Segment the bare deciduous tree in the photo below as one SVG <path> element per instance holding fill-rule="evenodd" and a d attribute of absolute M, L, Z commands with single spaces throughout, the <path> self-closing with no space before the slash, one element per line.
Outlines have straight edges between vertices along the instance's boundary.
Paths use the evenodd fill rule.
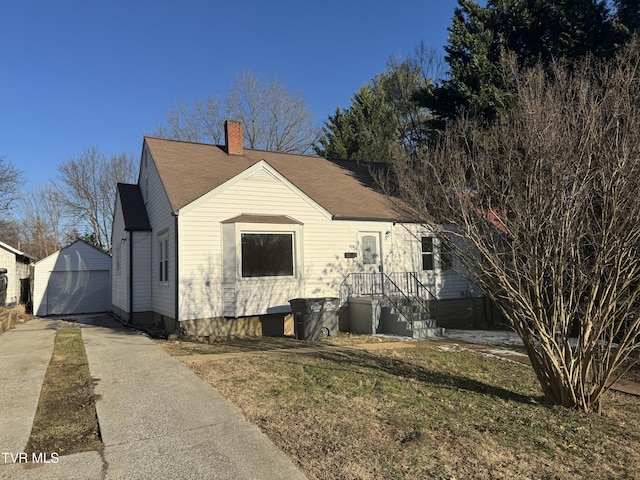
<path fill-rule="evenodd" d="M 509 71 L 515 80 L 517 107 L 488 131 L 462 119 L 446 133 L 441 144 L 424 153 L 421 161 L 400 158 L 395 164 L 393 185 L 403 202 L 400 210 L 437 228 L 485 291 L 497 303 L 509 325 L 521 336 L 547 401 L 588 412 L 601 410 L 602 396 L 630 359 L 636 358 L 640 345 L 640 146 L 640 53 L 636 45 L 615 62 L 588 60 L 569 71 L 557 64 L 548 75 L 541 67 L 521 72 L 511 65 Z"/>
<path fill-rule="evenodd" d="M 21 172 L 17 170 L 13 164 L 5 159 L 4 157 L 0 156 L 0 211 L 8 211 L 13 203 L 19 198 L 20 188 L 24 182 L 23 181 Z"/>
<path fill-rule="evenodd" d="M 166 125 L 160 125 L 156 132 L 157 136 L 193 142 L 220 144 L 224 136 L 223 125 L 225 118 L 221 104 L 217 97 L 211 96 L 203 100 L 195 99 L 191 108 L 184 102 L 172 107 L 167 111 Z"/>
<path fill-rule="evenodd" d="M 75 218 L 77 222 L 74 226 L 80 234 L 87 234 L 92 236 L 96 246 L 106 252 L 110 252 L 110 238 L 116 187 L 118 182 L 129 182 L 133 180 L 135 175 L 135 166 L 131 157 L 126 154 L 122 154 L 108 158 L 95 148 L 90 147 L 76 157 L 69 159 L 58 167 L 62 179 L 58 189 L 62 194 L 62 202 L 71 218 Z"/>
<path fill-rule="evenodd" d="M 10 219 L 0 219 L 0 241 L 5 243 L 16 248 L 20 249 L 22 248 L 21 243 L 20 227 L 17 221 Z M 26 253 L 30 253 L 28 249 Z"/>
<path fill-rule="evenodd" d="M 249 148 L 253 148 L 290 153 L 303 153 L 308 151 L 317 138 L 317 130 L 313 124 L 313 114 L 299 94 L 291 94 L 277 79 L 272 82 L 261 81 L 252 72 L 237 75 L 226 99 L 222 101 L 215 94 L 203 99 L 194 99 L 192 107 L 182 103 L 170 109 L 167 115 L 166 125 L 162 125 L 156 130 L 156 135 L 185 141 L 220 143 L 224 137 L 223 124 L 225 119 L 240 120 L 243 124 L 246 144 Z"/>
<path fill-rule="evenodd" d="M 21 197 L 20 201 L 21 241 L 23 248 L 37 259 L 44 258 L 57 250 L 62 246 L 70 219 L 66 217 L 66 211 L 61 191 L 55 184 L 51 183 L 44 186 L 37 187 Z"/>

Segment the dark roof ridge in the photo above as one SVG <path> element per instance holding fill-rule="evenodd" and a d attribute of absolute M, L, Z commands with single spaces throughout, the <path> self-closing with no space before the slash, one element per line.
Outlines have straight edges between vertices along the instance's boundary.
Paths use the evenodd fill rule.
<path fill-rule="evenodd" d="M 304 157 L 318 159 L 322 159 L 332 161 L 351 161 L 347 160 L 335 159 L 308 153 L 304 153 L 284 152 L 271 150 L 252 148 L 243 148 L 244 151 L 260 153 L 261 152 L 270 154 L 285 155 Z M 202 146 L 217 147 L 225 151 L 226 151 L 225 145 L 210 143 L 187 140 L 175 139 L 151 135 L 145 135 L 144 139 L 148 138 L 157 140 L 175 142 Z M 352 162 L 361 164 L 366 162 Z M 238 154 L 237 156 L 242 156 L 245 154 Z M 367 162 L 371 164 L 375 162 Z"/>

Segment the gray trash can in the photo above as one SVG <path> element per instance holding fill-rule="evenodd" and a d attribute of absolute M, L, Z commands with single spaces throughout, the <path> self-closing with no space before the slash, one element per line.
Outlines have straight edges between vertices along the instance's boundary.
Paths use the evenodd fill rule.
<path fill-rule="evenodd" d="M 294 326 L 295 338 L 301 340 L 316 340 L 322 337 L 329 336 L 335 336 L 338 332 L 338 319 L 339 299 L 331 297 L 329 298 L 300 298 L 289 300 L 294 318 Z"/>

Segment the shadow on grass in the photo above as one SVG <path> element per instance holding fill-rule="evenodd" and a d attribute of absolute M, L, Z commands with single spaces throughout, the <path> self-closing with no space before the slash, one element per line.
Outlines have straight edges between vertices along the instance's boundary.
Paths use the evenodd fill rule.
<path fill-rule="evenodd" d="M 195 338 L 182 338 L 177 342 L 169 341 L 163 346 L 176 355 L 184 355 L 205 354 L 210 355 L 234 353 L 256 353 L 263 352 L 293 350 L 301 348 L 307 348 L 311 345 L 291 339 L 288 337 L 260 337 L 256 339 L 250 338 L 233 338 L 210 341 L 205 340 L 199 341 Z"/>
<path fill-rule="evenodd" d="M 354 366 L 366 369 L 377 370 L 395 376 L 414 380 L 430 386 L 455 390 L 462 390 L 478 394 L 494 396 L 502 399 L 526 404 L 539 403 L 543 399 L 521 394 L 500 387 L 488 384 L 477 380 L 447 372 L 432 370 L 398 359 L 378 355 L 364 351 L 348 350 L 323 351 L 299 352 L 301 356 L 329 361 L 340 365 L 339 369 L 345 367 Z"/>

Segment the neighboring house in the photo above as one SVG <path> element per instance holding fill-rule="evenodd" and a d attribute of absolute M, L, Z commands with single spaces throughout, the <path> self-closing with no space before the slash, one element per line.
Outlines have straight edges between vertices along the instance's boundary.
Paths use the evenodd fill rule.
<path fill-rule="evenodd" d="M 368 167 L 354 162 L 334 161 L 318 157 L 242 149 L 242 125 L 238 122 L 225 123 L 225 146 L 209 145 L 144 137 L 138 184 L 118 184 L 112 233 L 113 263 L 112 274 L 113 312 L 127 322 L 162 328 L 169 332 L 178 329 L 196 335 L 255 334 L 276 331 L 290 309 L 289 300 L 296 298 L 342 297 L 343 302 L 351 298 L 396 294 L 412 300 L 421 295 L 424 306 L 437 299 L 441 309 L 443 300 L 469 298 L 478 303 L 482 293 L 453 269 L 455 260 L 446 252 L 441 252 L 439 241 L 422 225 L 399 222 L 386 197 L 375 189 Z M 393 309 L 386 308 L 387 318 L 394 315 Z M 382 328 L 374 318 L 373 330 Z"/>
<path fill-rule="evenodd" d="M 7 284 L 6 305 L 14 305 L 19 303 L 26 304 L 30 298 L 30 265 L 35 259 L 31 256 L 0 241 L 0 268 L 6 268 L 7 272 Z"/>
<path fill-rule="evenodd" d="M 79 314 L 111 311 L 111 268 L 112 262 L 110 256 L 80 240 L 78 240 L 37 262 L 34 267 L 33 312 L 37 316 Z"/>

